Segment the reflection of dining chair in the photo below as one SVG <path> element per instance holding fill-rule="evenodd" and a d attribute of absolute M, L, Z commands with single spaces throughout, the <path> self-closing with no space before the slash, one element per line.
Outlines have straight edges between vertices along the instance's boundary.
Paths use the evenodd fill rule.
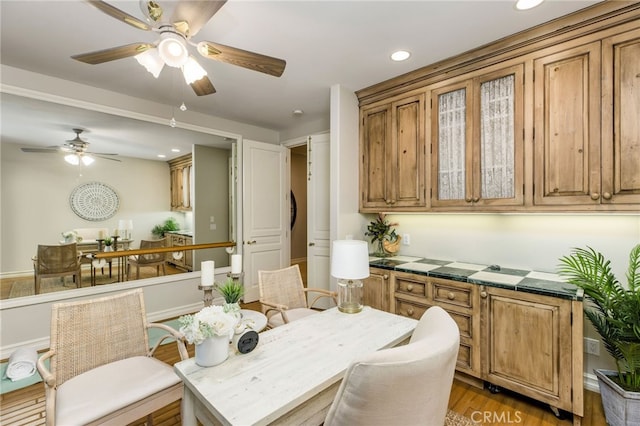
<path fill-rule="evenodd" d="M 144 307 L 143 294 L 141 288 L 101 298 L 53 304 L 51 314 L 50 349 L 38 359 L 37 368 L 45 383 L 46 409 L 46 425 L 129 424 L 147 415 L 147 424 L 151 424 L 151 413 L 182 398 L 183 387 L 181 379 L 174 373 L 172 366 L 153 357 L 155 351 L 165 339 L 176 340 L 181 361 L 189 357 L 185 347 L 182 334 L 163 324 L 148 323 Z M 160 329 L 162 335 L 151 349 L 148 334 L 151 328 Z"/>
<path fill-rule="evenodd" d="M 72 276 L 77 288 L 81 286 L 81 253 L 78 252 L 76 243 L 68 243 L 70 244 L 50 245 L 38 245 L 37 254 L 33 259 L 34 268 L 35 290 L 35 294 L 39 294 L 41 286 L 41 278 L 63 277 Z"/>
<path fill-rule="evenodd" d="M 158 277 L 160 274 L 160 266 L 162 269 L 162 275 L 166 275 L 166 266 L 165 268 L 166 257 L 166 253 L 155 253 L 151 254 L 148 254 L 129 256 L 127 263 L 127 279 L 129 279 L 131 272 L 131 266 L 136 266 L 136 279 L 139 279 L 140 275 L 140 267 L 155 266 Z M 161 239 L 159 240 L 141 240 L 139 249 L 149 249 L 165 247 L 166 239 Z"/>
<path fill-rule="evenodd" d="M 379 351 L 361 356 L 351 362 L 325 419 L 324 425 L 444 425 L 445 421 L 458 353 L 460 336 L 457 324 L 445 310 L 435 305 L 424 313 L 412 335 L 409 344 Z"/>
<path fill-rule="evenodd" d="M 311 309 L 317 300 L 325 297 L 332 298 L 336 304 L 336 293 L 328 290 L 313 288 L 305 288 L 303 283 L 298 265 L 296 264 L 283 269 L 271 271 L 258 271 L 258 277 L 260 296 L 259 300 L 263 308 L 263 312 L 268 318 L 268 325 L 272 328 L 318 312 L 318 310 Z M 307 293 L 318 293 L 310 304 L 307 300 Z"/>

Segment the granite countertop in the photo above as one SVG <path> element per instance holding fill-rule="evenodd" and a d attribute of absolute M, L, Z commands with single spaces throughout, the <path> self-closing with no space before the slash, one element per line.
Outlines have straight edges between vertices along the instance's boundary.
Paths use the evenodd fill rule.
<path fill-rule="evenodd" d="M 185 236 L 190 237 L 194 236 L 193 235 L 193 231 L 189 230 L 180 230 L 176 231 L 167 231 L 167 233 L 168 233 Z"/>
<path fill-rule="evenodd" d="M 504 268 L 497 265 L 485 265 L 407 256 L 395 256 L 386 258 L 370 257 L 370 266 L 383 269 L 413 273 L 422 275 L 507 289 L 574 300 L 583 300 L 583 290 L 571 284 L 565 282 L 558 274 L 517 269 Z"/>

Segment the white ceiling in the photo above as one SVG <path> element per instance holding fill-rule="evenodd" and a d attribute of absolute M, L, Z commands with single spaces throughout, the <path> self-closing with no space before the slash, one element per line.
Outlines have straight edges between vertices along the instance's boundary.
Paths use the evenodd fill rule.
<path fill-rule="evenodd" d="M 137 42 L 155 42 L 157 34 L 138 30 L 114 19 L 83 1 L 58 1 L 0 0 L 0 43 L 2 64 L 176 107 L 184 101 L 190 110 L 282 132 L 328 118 L 330 87 L 335 84 L 356 91 L 591 5 L 598 1 L 549 0 L 531 11 L 516 11 L 512 0 L 488 1 L 477 0 L 459 1 L 272 1 L 229 0 L 195 37 L 195 41 L 208 40 L 284 59 L 288 65 L 280 78 L 199 57 L 218 93 L 198 98 L 185 83 L 178 70 L 166 66 L 157 80 L 131 57 L 94 66 L 71 60 L 71 55 Z M 20 98 L 2 94 L 2 140 L 46 146 L 58 144 L 75 136 L 70 128 L 82 125 L 89 131 L 83 136 L 92 143 L 91 150 L 154 159 L 159 141 L 156 133 L 153 143 L 118 119 L 98 113 L 76 118 L 77 110 L 70 107 L 56 114 L 46 106 L 22 103 Z M 110 1 L 112 5 L 144 21 L 137 1 Z M 397 49 L 409 50 L 413 57 L 402 63 L 393 63 L 388 56 Z M 304 110 L 303 116 L 293 116 L 293 109 Z M 30 108 L 29 119 L 19 117 Z M 39 129 L 45 124 L 49 126 L 40 136 Z"/>

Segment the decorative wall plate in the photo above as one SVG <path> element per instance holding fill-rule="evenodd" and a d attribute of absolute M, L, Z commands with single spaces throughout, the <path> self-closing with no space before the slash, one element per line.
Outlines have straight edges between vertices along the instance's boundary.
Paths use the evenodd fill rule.
<path fill-rule="evenodd" d="M 75 214 L 84 219 L 92 221 L 101 221 L 113 217 L 119 208 L 119 199 L 117 194 L 114 189 L 105 184 L 97 182 L 91 182 L 80 185 L 73 190 L 70 196 L 70 205 Z"/>

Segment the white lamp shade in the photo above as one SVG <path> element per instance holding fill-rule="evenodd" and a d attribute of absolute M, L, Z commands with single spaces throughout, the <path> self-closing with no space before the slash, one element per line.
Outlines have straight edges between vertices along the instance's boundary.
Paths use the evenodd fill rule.
<path fill-rule="evenodd" d="M 356 280 L 365 278 L 369 276 L 369 266 L 368 245 L 366 241 L 356 240 L 334 240 L 332 248 L 331 273 L 333 277 L 341 279 L 352 279 Z"/>
<path fill-rule="evenodd" d="M 193 56 L 189 56 L 187 61 L 182 68 L 184 77 L 187 84 L 192 84 L 192 83 L 201 79 L 207 74 L 203 67 L 199 64 Z"/>
<path fill-rule="evenodd" d="M 157 48 L 152 48 L 134 56 L 138 63 L 145 67 L 147 71 L 151 73 L 157 79 L 164 66 L 164 61 L 160 58 L 159 53 Z"/>
<path fill-rule="evenodd" d="M 67 163 L 74 165 L 78 165 L 80 161 L 79 157 L 75 154 L 69 154 L 64 157 L 64 158 Z"/>
<path fill-rule="evenodd" d="M 82 163 L 86 166 L 91 165 L 94 161 L 95 160 L 91 157 L 86 155 L 82 155 L 84 156 L 81 156 Z"/>
<path fill-rule="evenodd" d="M 161 40 L 158 45 L 158 52 L 160 57 L 166 65 L 178 68 L 182 67 L 187 61 L 189 56 L 184 40 L 179 35 L 169 32 L 161 33 Z"/>

